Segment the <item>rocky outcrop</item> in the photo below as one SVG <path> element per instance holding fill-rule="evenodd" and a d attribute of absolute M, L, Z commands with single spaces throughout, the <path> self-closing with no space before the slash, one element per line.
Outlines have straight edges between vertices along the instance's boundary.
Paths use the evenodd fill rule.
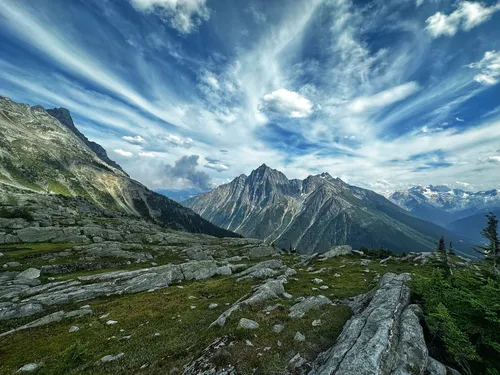
<path fill-rule="evenodd" d="M 336 257 L 342 255 L 350 254 L 352 250 L 352 247 L 348 245 L 342 245 L 340 246 L 335 246 L 333 247 L 328 251 L 322 254 L 321 253 L 320 259 L 324 259 L 323 260 Z"/>
<path fill-rule="evenodd" d="M 92 314 L 92 310 L 85 308 L 86 309 L 81 309 L 67 312 L 63 311 L 59 311 L 48 315 L 29 323 L 9 331 L 0 334 L 0 337 L 5 336 L 18 331 L 37 327 L 42 326 L 61 321 L 61 320 L 66 319 L 76 318 Z"/>
<path fill-rule="evenodd" d="M 248 295 L 244 296 L 237 301 L 228 309 L 219 316 L 209 327 L 218 326 L 224 326 L 227 320 L 233 312 L 238 310 L 245 306 L 251 306 L 259 304 L 271 299 L 276 299 L 282 297 L 287 297 L 283 284 L 286 283 L 285 277 L 277 280 L 272 279 L 259 286 L 254 287 L 253 293 L 249 296 Z"/>
<path fill-rule="evenodd" d="M 218 266 L 216 261 L 192 261 L 186 263 L 161 266 L 131 271 L 118 271 L 80 277 L 76 280 L 49 283 L 32 287 L 26 284 L 16 284 L 16 279 L 6 282 L 5 286 L 0 286 L 0 298 L 10 298 L 13 302 L 0 302 L 0 321 L 4 320 L 32 315 L 43 311 L 46 307 L 87 300 L 103 296 L 118 295 L 125 293 L 135 293 L 165 288 L 175 283 L 193 280 L 203 280 L 218 275 L 226 275 L 231 274 L 231 268 L 226 266 Z"/>
<path fill-rule="evenodd" d="M 322 295 L 314 296 L 305 298 L 303 297 L 299 298 L 296 302 L 290 309 L 289 316 L 292 318 L 300 318 L 304 316 L 309 310 L 314 309 L 318 309 L 326 305 L 333 305 L 332 301 L 326 297 Z"/>
<path fill-rule="evenodd" d="M 366 294 L 372 298 L 368 305 L 356 313 L 345 325 L 343 330 L 336 343 L 332 348 L 318 356 L 309 375 L 387 375 L 391 374 L 402 375 L 423 375 L 431 367 L 436 367 L 435 362 L 430 359 L 425 342 L 422 328 L 419 322 L 421 314 L 420 308 L 415 305 L 410 305 L 410 289 L 404 284 L 411 277 L 407 274 L 396 275 L 389 272 L 381 278 L 377 289 L 372 295 Z"/>

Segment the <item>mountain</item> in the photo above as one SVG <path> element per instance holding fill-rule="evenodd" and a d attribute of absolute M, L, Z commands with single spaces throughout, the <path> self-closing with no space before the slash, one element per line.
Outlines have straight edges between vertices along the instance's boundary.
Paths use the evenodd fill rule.
<path fill-rule="evenodd" d="M 485 211 L 480 213 L 474 214 L 458 220 L 452 222 L 447 225 L 448 229 L 457 233 L 461 233 L 466 236 L 476 241 L 485 241 L 485 239 L 481 236 L 480 231 L 485 227 L 487 223 L 487 218 L 484 216 L 489 212 L 485 210 Z M 490 211 L 500 218 L 500 209 L 495 209 Z"/>
<path fill-rule="evenodd" d="M 390 248 L 395 251 L 429 251 L 434 249 L 436 240 L 442 235 L 457 244 L 459 250 L 470 251 L 471 242 L 465 238 L 456 235 L 441 227 L 418 218 L 375 192 L 352 186 L 326 173 L 314 176 L 310 176 L 303 180 L 290 180 L 282 173 L 268 167 L 264 164 L 247 176 L 242 174 L 229 183 L 182 203 L 215 224 L 246 236 L 264 239 L 284 248 L 294 247 L 301 252 L 326 252 L 334 245 L 348 244 L 356 248 L 363 246 Z"/>
<path fill-rule="evenodd" d="M 80 139 L 102 160 L 109 165 L 121 171 L 126 174 L 126 173 L 119 164 L 109 158 L 105 149 L 100 145 L 94 142 L 89 140 L 86 136 L 81 133 L 74 124 L 70 114 L 69 110 L 62 108 L 54 108 L 52 109 L 46 109 L 47 113 L 58 120 L 76 135 Z"/>
<path fill-rule="evenodd" d="M 155 191 L 160 194 L 164 195 L 173 200 L 177 202 L 181 202 L 189 199 L 206 192 L 205 190 L 201 190 L 197 188 L 187 188 L 185 189 L 156 189 Z"/>
<path fill-rule="evenodd" d="M 474 214 L 495 208 L 500 208 L 500 191 L 496 189 L 487 191 L 472 192 L 459 189 L 452 189 L 446 186 L 441 185 L 437 186 L 433 185 L 427 186 L 414 186 L 407 190 L 402 190 L 386 194 L 388 199 L 417 216 L 425 220 L 433 222 L 437 224 L 445 226 L 449 223 Z"/>
<path fill-rule="evenodd" d="M 16 103 L 5 97 L 0 97 L 0 183 L 8 184 L 44 194 L 57 193 L 62 195 L 83 197 L 99 207 L 145 218 L 170 228 L 219 236 L 236 236 L 236 234 L 220 228 L 203 219 L 199 215 L 162 195 L 156 193 L 131 178 L 114 162 L 109 162 L 103 148 L 84 137 L 75 127 L 68 111 L 63 109 L 47 111 L 42 107 Z"/>

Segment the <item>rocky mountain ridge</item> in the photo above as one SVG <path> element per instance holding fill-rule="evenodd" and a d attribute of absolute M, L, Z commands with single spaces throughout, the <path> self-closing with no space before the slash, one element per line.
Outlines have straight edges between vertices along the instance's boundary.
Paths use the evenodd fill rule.
<path fill-rule="evenodd" d="M 18 104 L 5 97 L 0 97 L 0 183 L 44 194 L 56 193 L 67 196 L 82 197 L 99 207 L 147 219 L 170 228 L 221 236 L 235 236 L 234 233 L 221 229 L 205 220 L 191 210 L 186 208 L 162 195 L 156 193 L 131 178 L 115 163 L 108 164 L 102 147 L 88 141 L 75 127 L 68 112 L 63 110 L 52 110 L 48 112 L 40 106 L 31 107 L 26 104 Z M 51 113 L 63 121 L 53 117 Z"/>
<path fill-rule="evenodd" d="M 451 233 L 445 229 L 419 219 L 376 193 L 368 190 L 352 186 L 326 173 L 314 176 L 310 176 L 303 180 L 290 180 L 282 173 L 263 164 L 248 176 L 240 175 L 231 182 L 182 203 L 215 224 L 249 237 L 260 238 L 286 249 L 293 247 L 302 252 L 326 252 L 333 245 L 348 244 L 358 248 L 362 246 L 375 247 L 386 247 L 396 251 L 428 251 L 434 249 L 436 239 L 443 235 L 456 243 L 459 250 L 470 250 L 470 241 L 463 237 Z"/>

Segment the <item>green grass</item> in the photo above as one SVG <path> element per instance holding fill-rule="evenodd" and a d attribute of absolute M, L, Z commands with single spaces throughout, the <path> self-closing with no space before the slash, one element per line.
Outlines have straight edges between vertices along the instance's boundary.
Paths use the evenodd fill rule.
<path fill-rule="evenodd" d="M 429 268 L 422 266 L 416 267 L 399 259 L 387 261 L 387 266 L 380 265 L 375 259 L 366 267 L 359 264 L 361 258 L 357 256 L 346 256 L 323 261 L 316 260 L 312 265 L 314 270 L 326 268 L 323 273 L 311 274 L 305 267 L 289 279 L 284 289 L 293 295 L 293 300 L 282 299 L 268 301 L 265 305 L 244 308 L 233 313 L 224 327 L 208 328 L 212 322 L 235 301 L 252 290 L 252 281 L 237 282 L 234 277 L 220 277 L 198 282 L 185 283 L 181 289 L 175 286 L 152 292 L 106 298 L 63 307 L 67 311 L 89 303 L 95 314 L 83 318 L 61 322 L 17 333 L 0 339 L 0 374 L 11 374 L 23 365 L 30 362 L 43 363 L 38 374 L 134 374 L 143 372 L 150 374 L 165 374 L 174 368 L 181 369 L 217 338 L 228 335 L 234 343 L 220 360 L 235 364 L 240 373 L 278 374 L 296 353 L 311 359 L 332 345 L 351 313 L 346 305 L 326 306 L 317 310 L 310 310 L 302 319 L 291 319 L 287 313 L 296 297 L 323 294 L 333 299 L 340 299 L 368 291 L 375 285 L 377 272 L 409 272 L 427 273 Z M 251 332 L 238 332 L 236 328 L 241 317 L 257 321 L 261 327 Z M 126 353 L 123 359 L 107 364 L 100 364 L 99 359 L 108 354 L 117 354 L 122 352 Z M 321 278 L 330 289 L 313 291 L 319 285 L 312 282 L 312 278 Z M 34 319 L 4 322 L 1 331 Z M 110 313 L 109 319 L 117 320 L 118 324 L 109 327 L 98 316 Z M 265 306 L 279 303 L 284 306 L 267 313 L 262 311 Z M 301 343 L 293 341 L 297 331 L 306 335 L 306 341 Z M 286 325 L 282 333 L 273 333 L 272 326 L 279 323 Z M 298 257 L 288 255 L 282 259 L 289 265 L 296 263 Z M 80 331 L 69 333 L 68 329 L 73 325 L 79 325 Z M 321 319 L 322 325 L 312 327 L 312 320 Z M 218 303 L 218 307 L 212 310 L 207 307 L 212 302 Z M 245 342 L 248 338 L 254 346 L 248 346 Z M 119 339 L 132 334 L 129 340 Z M 146 370 L 139 370 L 142 365 L 147 365 Z M 369 273 L 361 272 L 366 268 L 370 269 Z M 197 299 L 187 299 L 192 295 Z"/>
<path fill-rule="evenodd" d="M 66 196 L 70 196 L 72 195 L 70 191 L 69 191 L 67 187 L 58 181 L 49 181 L 48 184 L 48 190 L 53 193 Z"/>
<path fill-rule="evenodd" d="M 16 259 L 23 259 L 28 256 L 41 255 L 51 253 L 60 252 L 69 249 L 74 246 L 82 245 L 78 243 L 23 243 L 21 244 L 16 244 L 0 245 L 0 252 L 4 253 L 4 256 L 12 260 Z"/>

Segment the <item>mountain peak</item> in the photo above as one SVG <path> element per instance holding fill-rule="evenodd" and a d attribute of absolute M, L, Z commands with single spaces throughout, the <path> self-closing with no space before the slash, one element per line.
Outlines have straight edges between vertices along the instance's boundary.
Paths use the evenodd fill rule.
<path fill-rule="evenodd" d="M 61 107 L 61 108 L 46 109 L 46 112 L 50 115 L 58 120 L 62 124 L 65 126 L 73 133 L 85 144 L 103 161 L 109 165 L 119 170 L 127 175 L 126 173 L 119 164 L 109 158 L 105 149 L 100 145 L 94 142 L 89 140 L 85 135 L 81 133 L 75 125 L 72 118 L 69 110 Z"/>
<path fill-rule="evenodd" d="M 284 180 L 288 181 L 288 180 L 285 175 L 281 172 L 275 169 L 270 168 L 270 167 L 265 164 L 263 164 L 251 172 L 250 176 L 251 180 L 262 180 L 266 179 L 271 180 Z"/>

